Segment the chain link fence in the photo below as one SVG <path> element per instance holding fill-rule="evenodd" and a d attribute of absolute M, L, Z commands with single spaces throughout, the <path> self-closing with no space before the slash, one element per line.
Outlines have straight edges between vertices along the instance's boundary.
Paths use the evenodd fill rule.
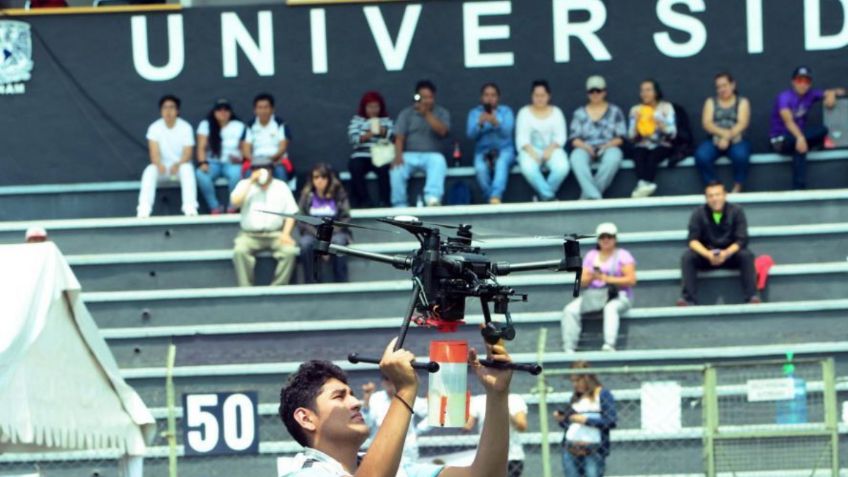
<path fill-rule="evenodd" d="M 533 389 L 515 390 L 528 403 L 528 430 L 520 434 L 526 451 L 524 477 L 562 476 L 563 433 L 551 413 L 564 407 L 572 400 L 570 375 L 592 372 L 616 400 L 617 426 L 611 433 L 611 452 L 606 461 L 606 475 L 627 477 L 668 476 L 753 476 L 762 477 L 831 476 L 838 457 L 836 393 L 833 384 L 833 364 L 829 361 L 796 360 L 792 378 L 792 400 L 766 400 L 790 391 L 774 380 L 787 378 L 781 362 L 738 363 L 733 365 L 595 368 L 577 370 L 548 368 Z M 180 477 L 204 477 L 237 475 L 276 476 L 277 457 L 295 454 L 300 447 L 292 441 L 277 415 L 277 403 L 264 403 L 258 408 L 259 455 L 185 456 L 182 451 L 182 407 L 176 408 L 177 426 L 176 438 Z M 118 452 L 100 451 L 28 455 L 11 453 L 0 455 L 0 476 L 36 474 L 43 477 L 117 477 L 122 474 Z M 421 460 L 429 463 L 435 459 L 469 459 L 475 451 L 480 436 L 457 429 L 430 429 L 419 436 Z M 168 476 L 167 409 L 152 409 L 160 428 L 144 462 L 145 476 Z M 795 399 L 796 379 L 803 381 L 804 399 Z M 177 385 L 176 397 L 184 391 Z"/>

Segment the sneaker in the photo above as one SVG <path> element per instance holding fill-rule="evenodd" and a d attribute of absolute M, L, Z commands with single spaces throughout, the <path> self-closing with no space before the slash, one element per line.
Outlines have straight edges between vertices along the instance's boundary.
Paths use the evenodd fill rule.
<path fill-rule="evenodd" d="M 757 295 L 755 295 L 751 297 L 747 300 L 748 305 L 749 304 L 761 304 L 762 302 L 761 298 Z"/>
<path fill-rule="evenodd" d="M 149 218 L 151 215 L 151 211 L 150 209 L 140 206 L 138 207 L 137 208 L 137 218 Z"/>
<path fill-rule="evenodd" d="M 675 305 L 679 307 L 695 306 L 695 303 L 688 300 L 682 297 L 676 301 Z"/>
<path fill-rule="evenodd" d="M 436 207 L 441 206 L 441 202 L 439 199 L 435 198 L 428 198 L 426 201 L 426 206 L 429 207 Z"/>
<path fill-rule="evenodd" d="M 608 344 L 604 344 L 601 349 L 601 351 L 606 352 L 615 352 L 616 350 L 616 348 L 615 347 Z"/>
<path fill-rule="evenodd" d="M 641 198 L 650 196 L 657 190 L 657 184 L 649 182 L 640 180 L 636 187 L 633 191 L 631 195 L 632 198 Z"/>
<path fill-rule="evenodd" d="M 576 352 L 575 349 L 571 348 L 564 348 L 564 353 L 567 354 L 573 354 Z"/>
<path fill-rule="evenodd" d="M 231 206 L 226 209 L 226 213 L 229 214 L 235 214 L 239 212 L 239 209 Z"/>
<path fill-rule="evenodd" d="M 224 209 L 221 205 L 210 210 L 210 215 L 219 215 L 223 213 Z"/>
<path fill-rule="evenodd" d="M 501 199 L 496 197 L 493 197 L 489 199 L 489 204 L 496 205 L 500 204 L 502 203 Z"/>
<path fill-rule="evenodd" d="M 187 207 L 185 208 L 184 208 L 183 212 L 185 216 L 190 217 L 197 216 L 198 214 L 196 208 L 193 208 Z"/>

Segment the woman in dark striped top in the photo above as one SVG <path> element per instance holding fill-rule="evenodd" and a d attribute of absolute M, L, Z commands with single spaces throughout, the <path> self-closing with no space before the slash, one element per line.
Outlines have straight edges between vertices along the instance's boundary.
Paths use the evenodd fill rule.
<path fill-rule="evenodd" d="M 378 167 L 372 161 L 372 152 L 371 148 L 382 140 L 390 140 L 393 134 L 393 123 L 388 114 L 383 97 L 377 91 L 369 91 L 362 96 L 357 114 L 352 118 L 348 128 L 348 136 L 353 149 L 349 163 L 349 169 L 351 176 L 351 198 L 355 207 L 371 207 L 375 206 L 368 193 L 365 175 L 372 170 L 377 176 L 379 198 L 376 206 L 390 206 L 390 196 L 389 170 L 391 166 L 391 161 Z"/>

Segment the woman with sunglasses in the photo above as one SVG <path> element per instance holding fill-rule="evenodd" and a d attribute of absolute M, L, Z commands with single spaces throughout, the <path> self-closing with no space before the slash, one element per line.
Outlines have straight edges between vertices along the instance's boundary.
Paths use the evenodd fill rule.
<path fill-rule="evenodd" d="M 570 135 L 573 148 L 570 157 L 573 172 L 582 190 L 581 199 L 601 199 L 604 191 L 609 187 L 620 167 L 623 157 L 621 147 L 627 132 L 625 116 L 619 107 L 607 101 L 606 83 L 604 77 L 595 75 L 588 78 L 586 85 L 588 104 L 575 110 L 570 126 Z M 592 162 L 598 162 L 597 170 L 593 177 Z"/>
<path fill-rule="evenodd" d="M 636 284 L 636 261 L 629 251 L 617 246 L 617 227 L 612 223 L 601 223 L 596 230 L 598 240 L 596 248 L 587 253 L 584 259 L 581 280 L 584 290 L 580 297 L 575 298 L 565 307 L 561 325 L 564 352 L 574 352 L 578 344 L 582 327 L 581 319 L 583 314 L 598 312 L 603 313 L 603 327 L 604 343 L 601 349 L 605 351 L 615 351 L 616 343 L 621 315 L 631 308 L 634 296 L 633 288 Z"/>
<path fill-rule="evenodd" d="M 717 181 L 714 163 L 719 157 L 726 155 L 731 161 L 733 167 L 734 185 L 731 192 L 738 193 L 743 189 L 747 176 L 751 153 L 751 143 L 743 136 L 750 123 L 750 103 L 748 99 L 737 95 L 735 81 L 729 73 L 723 72 L 715 76 L 716 97 L 707 98 L 704 104 L 702 115 L 703 128 L 711 136 L 699 146 L 694 155 L 696 166 L 701 176 L 704 185 Z"/>
<path fill-rule="evenodd" d="M 303 188 L 298 206 L 301 212 L 312 217 L 323 218 L 328 217 L 335 220 L 346 221 L 350 220 L 350 206 L 347 194 L 342 184 L 330 166 L 320 162 L 313 167 L 311 175 L 311 181 Z M 301 236 L 299 242 L 304 272 L 304 283 L 314 283 L 323 281 L 320 272 L 320 265 L 316 270 L 316 264 L 314 250 L 317 240 L 317 227 L 300 222 L 299 227 Z M 325 255 L 323 259 L 331 260 L 335 282 L 348 282 L 348 270 L 346 256 Z M 346 227 L 336 227 L 333 233 L 331 243 L 339 245 L 348 245 L 351 241 L 351 233 Z"/>
<path fill-rule="evenodd" d="M 565 431 L 563 441 L 563 468 L 565 477 L 603 477 L 605 470 L 605 462 L 610 453 L 610 430 L 617 426 L 617 414 L 615 400 L 611 392 L 603 387 L 596 375 L 588 372 L 589 364 L 585 361 L 577 361 L 572 364 L 572 369 L 585 369 L 584 374 L 573 374 L 569 377 L 573 387 L 572 396 L 568 405 L 562 410 L 554 411 L 553 417 Z"/>

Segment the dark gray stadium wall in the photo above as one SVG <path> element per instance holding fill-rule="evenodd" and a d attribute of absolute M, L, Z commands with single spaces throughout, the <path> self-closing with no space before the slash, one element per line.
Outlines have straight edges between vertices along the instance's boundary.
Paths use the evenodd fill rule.
<path fill-rule="evenodd" d="M 419 4 L 393 3 L 377 6 L 198 8 L 168 13 L 35 16 L 16 18 L 31 25 L 34 68 L 22 94 L 0 96 L 2 143 L 0 184 L 136 180 L 147 160 L 143 137 L 148 124 L 158 117 L 157 100 L 163 93 L 175 93 L 183 99 L 182 116 L 196 126 L 216 97 L 229 97 L 242 118 L 250 117 L 252 96 L 266 90 L 276 95 L 279 113 L 289 122 L 293 133 L 292 158 L 302 171 L 315 161 L 329 161 L 344 170 L 349 150 L 345 129 L 363 91 L 375 89 L 384 93 L 392 116 L 411 101 L 413 83 L 420 78 L 430 78 L 438 85 L 438 101 L 452 111 L 452 135 L 460 140 L 467 155 L 470 145 L 463 135 L 467 110 L 477 102 L 479 85 L 492 79 L 502 85 L 503 101 L 516 109 L 527 102 L 530 82 L 538 77 L 550 80 L 555 101 L 570 119 L 573 109 L 585 100 L 583 85 L 588 74 L 603 74 L 609 82 L 610 99 L 626 109 L 637 100 L 638 81 L 649 76 L 659 80 L 668 98 L 687 107 L 697 136 L 701 137 L 699 116 L 703 99 L 713 91 L 712 76 L 725 69 L 737 76 L 742 94 L 751 97 L 754 112 L 751 136 L 757 150 L 764 151 L 773 95 L 789 85 L 790 71 L 801 62 L 812 66 L 817 86 L 848 84 L 848 17 L 840 0 L 524 0 L 493 2 L 429 1 Z M 222 22 L 230 33 L 240 24 L 259 46 L 263 21 L 274 53 L 257 69 L 240 46 L 235 47 L 237 74 L 225 76 L 222 42 Z M 407 56 L 399 55 L 399 70 L 388 71 L 366 17 L 366 7 L 381 13 L 394 44 L 405 13 L 412 37 Z M 150 64 L 163 67 L 169 60 L 169 46 L 185 53 L 182 67 L 156 81 L 143 78 L 133 56 L 143 50 L 142 27 L 133 34 L 133 18 L 145 19 Z M 474 66 L 475 56 L 466 54 L 465 42 L 477 31 L 475 25 L 508 27 L 509 38 L 480 41 L 483 53 L 510 53 L 495 59 L 499 66 Z M 326 38 L 326 73 L 313 59 L 313 38 Z M 507 14 L 469 16 L 475 8 L 484 12 L 511 11 Z M 183 30 L 172 29 L 173 42 L 168 41 L 168 18 Z M 316 27 L 324 14 L 325 35 Z M 382 43 L 384 53 L 393 45 Z M 583 30 L 583 36 L 566 36 Z"/>

